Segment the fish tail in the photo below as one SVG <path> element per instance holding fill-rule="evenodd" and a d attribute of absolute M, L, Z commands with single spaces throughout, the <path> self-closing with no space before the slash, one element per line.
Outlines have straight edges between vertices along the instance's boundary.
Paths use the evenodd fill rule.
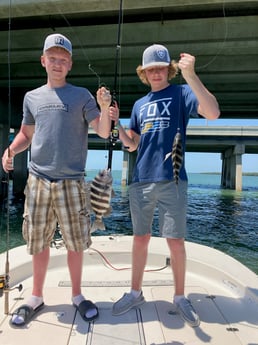
<path fill-rule="evenodd" d="M 104 223 L 102 219 L 96 219 L 91 226 L 91 233 L 96 232 L 94 231 L 99 230 L 103 231 L 107 229 L 106 228 Z"/>
<path fill-rule="evenodd" d="M 179 195 L 178 184 L 178 180 L 176 183 L 176 189 L 177 199 L 179 199 Z"/>

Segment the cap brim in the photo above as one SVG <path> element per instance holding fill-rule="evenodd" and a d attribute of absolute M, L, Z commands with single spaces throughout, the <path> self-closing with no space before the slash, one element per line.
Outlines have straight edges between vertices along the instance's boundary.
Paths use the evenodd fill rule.
<path fill-rule="evenodd" d="M 67 48 L 65 46 L 55 45 L 51 45 L 53 46 L 46 47 L 43 51 L 44 53 L 50 49 L 53 48 L 60 48 L 64 50 L 70 54 L 72 57 L 72 52 Z"/>
<path fill-rule="evenodd" d="M 143 66 L 142 65 L 142 70 L 143 70 L 150 67 L 157 66 L 169 66 L 170 64 L 171 63 L 163 62 L 154 62 L 147 64 Z"/>

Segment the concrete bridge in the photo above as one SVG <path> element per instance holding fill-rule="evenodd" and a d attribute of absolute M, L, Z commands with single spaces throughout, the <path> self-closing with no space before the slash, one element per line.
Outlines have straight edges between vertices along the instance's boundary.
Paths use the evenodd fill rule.
<path fill-rule="evenodd" d="M 258 126 L 253 126 L 189 126 L 187 130 L 187 139 L 186 152 L 201 152 L 220 153 L 222 162 L 221 179 L 221 187 L 229 189 L 242 190 L 242 158 L 243 154 L 258 153 Z M 123 172 L 122 175 L 122 184 L 127 184 L 130 180 L 133 167 L 136 156 L 136 153 L 130 153 L 124 151 L 123 165 L 121 168 Z M 92 132 L 91 131 L 89 146 L 90 149 L 98 149 L 107 150 L 107 141 L 101 139 Z M 117 143 L 115 149 L 121 149 L 121 144 Z"/>
<path fill-rule="evenodd" d="M 217 98 L 221 108 L 221 118 L 241 118 L 258 119 L 258 0 L 193 0 L 189 1 L 167 0 L 123 0 L 120 48 L 117 48 L 118 27 L 120 0 L 99 1 L 93 0 L 0 0 L 0 123 L 8 123 L 8 113 L 11 113 L 11 127 L 17 128 L 20 124 L 23 97 L 25 92 L 46 82 L 46 74 L 40 63 L 44 39 L 49 33 L 60 32 L 69 37 L 73 44 L 73 68 L 69 75 L 69 81 L 80 86 L 86 86 L 94 95 L 99 82 L 103 82 L 113 90 L 116 59 L 118 55 L 118 77 L 116 94 L 121 106 L 121 117 L 128 118 L 134 101 L 146 93 L 148 88 L 142 84 L 136 74 L 136 67 L 140 64 L 143 50 L 152 43 L 160 43 L 167 46 L 173 59 L 178 60 L 181 52 L 188 52 L 196 57 L 196 70 L 202 81 Z M 173 82 L 184 83 L 183 79 L 180 75 Z M 8 96 L 11 97 L 11 109 L 8 109 Z"/>
<path fill-rule="evenodd" d="M 258 127 L 251 127 L 229 126 L 225 127 L 219 126 L 189 126 L 187 132 L 187 141 L 186 152 L 206 152 L 221 153 L 222 166 L 221 175 L 221 187 L 229 189 L 242 190 L 242 156 L 246 153 L 258 153 Z M 14 164 L 14 172 L 12 173 L 13 183 L 13 194 L 22 194 L 27 178 L 28 152 L 24 152 L 16 156 Z M 121 168 L 122 172 L 122 179 L 121 184 L 126 185 L 131 179 L 132 171 L 136 156 L 136 153 L 128 153 L 125 149 Z M 90 129 L 89 136 L 89 149 L 100 150 L 108 150 L 110 141 L 102 139 L 96 135 L 94 131 Z M 0 125 L 0 135 L 5 138 L 5 147 L 0 147 L 2 152 L 8 144 L 8 140 L 7 129 Z M 118 141 L 113 148 L 115 150 L 122 150 L 121 143 Z M 4 194 L 5 185 L 2 185 L 0 191 L 0 199 Z M 4 179 L 4 173 L 2 172 L 1 178 Z"/>
<path fill-rule="evenodd" d="M 154 42 L 166 45 L 171 53 L 171 58 L 177 60 L 181 52 L 188 52 L 196 57 L 196 70 L 202 81 L 217 98 L 220 105 L 222 119 L 258 119 L 258 0 L 194 0 L 190 1 L 166 0 L 124 0 L 122 9 L 121 42 L 118 46 L 118 20 L 121 1 L 117 0 L 102 1 L 90 0 L 0 0 L 0 153 L 7 146 L 9 128 L 19 129 L 21 120 L 22 102 L 25 92 L 46 82 L 46 74 L 40 63 L 40 57 L 44 40 L 49 33 L 58 32 L 65 34 L 73 42 L 73 68 L 69 75 L 69 82 L 86 87 L 95 95 L 99 82 L 103 82 L 113 90 L 114 84 L 114 72 L 118 66 L 117 95 L 121 110 L 121 118 L 129 118 L 133 102 L 146 93 L 147 89 L 138 79 L 135 70 L 140 63 L 143 50 Z M 220 152 L 222 156 L 222 187 L 241 189 L 241 158 L 244 153 L 257 153 L 257 137 L 255 133 L 246 135 L 245 128 L 219 128 L 216 133 L 215 127 L 199 129 L 191 127 L 188 131 L 187 151 L 206 152 Z M 27 168 L 27 153 L 22 153 L 16 159 L 14 187 L 17 192 L 22 189 Z M 90 148 L 100 148 L 100 144 L 92 138 Z M 184 79 L 180 75 L 172 82 L 183 83 Z M 130 162 L 126 152 L 124 162 Z M 0 178 L 4 173 L 0 168 Z M 250 134 L 252 129 L 247 129 Z"/>

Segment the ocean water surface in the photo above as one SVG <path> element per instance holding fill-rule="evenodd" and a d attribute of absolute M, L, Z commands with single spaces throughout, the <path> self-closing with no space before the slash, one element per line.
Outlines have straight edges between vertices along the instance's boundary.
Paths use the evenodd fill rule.
<path fill-rule="evenodd" d="M 203 244 L 217 249 L 233 257 L 241 262 L 258 274 L 258 176 L 243 176 L 243 191 L 239 192 L 220 188 L 220 174 L 202 174 L 192 173 L 188 174 L 189 179 L 188 198 L 188 210 L 187 223 L 188 231 L 186 240 L 192 242 Z M 128 196 L 128 188 L 121 186 L 121 171 L 113 171 L 113 186 L 115 194 L 112 200 L 112 212 L 110 216 L 104 219 L 106 227 L 106 231 L 96 231 L 92 236 L 107 235 L 115 235 L 119 234 L 132 235 L 132 228 L 130 216 Z M 12 248 L 24 244 L 21 232 L 23 205 L 23 199 L 10 198 L 9 209 L 9 238 L 7 237 L 6 210 L 6 203 L 0 204 L 0 253 L 5 251 L 7 247 Z M 153 236 L 158 236 L 159 227 L 158 220 L 158 214 L 155 212 L 153 224 Z M 87 172 L 87 181 L 93 180 L 98 171 L 92 170 Z"/>

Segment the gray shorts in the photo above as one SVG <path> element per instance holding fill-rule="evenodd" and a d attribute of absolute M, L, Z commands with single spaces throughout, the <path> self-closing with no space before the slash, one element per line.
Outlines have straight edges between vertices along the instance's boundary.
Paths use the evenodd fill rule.
<path fill-rule="evenodd" d="M 27 243 L 27 247 L 29 254 L 35 254 L 39 253 L 48 247 L 52 240 L 58 223 L 62 234 L 65 245 L 68 250 L 79 252 L 89 247 L 91 243 L 90 230 L 90 216 L 87 210 L 87 204 L 85 180 L 63 180 L 52 182 L 35 176 L 30 174 L 25 189 L 24 221 L 23 222 L 23 236 Z"/>
<path fill-rule="evenodd" d="M 187 200 L 187 190 L 188 182 L 186 181 L 179 180 L 178 186 L 174 181 L 169 181 L 153 183 L 133 183 L 129 188 L 129 194 L 131 217 L 133 225 L 133 231 L 135 235 L 141 235 L 150 234 L 152 231 L 153 218 L 156 206 L 158 207 L 159 221 L 159 232 L 161 237 L 168 238 L 184 238 L 186 233 L 186 222 Z"/>

